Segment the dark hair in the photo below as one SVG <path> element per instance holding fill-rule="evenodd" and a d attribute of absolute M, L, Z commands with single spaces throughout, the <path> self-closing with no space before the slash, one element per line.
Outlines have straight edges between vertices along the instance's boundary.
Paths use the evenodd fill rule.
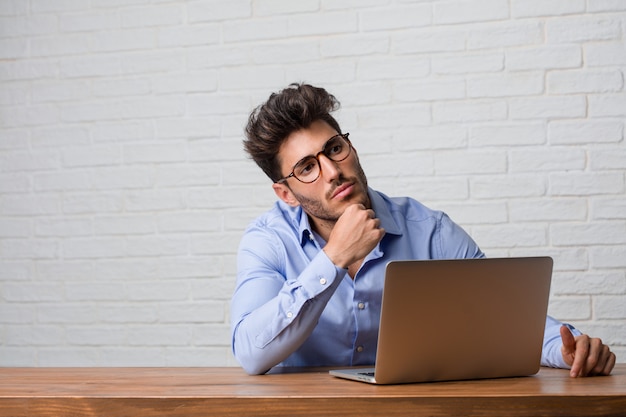
<path fill-rule="evenodd" d="M 299 130 L 308 128 L 313 122 L 321 120 L 326 122 L 339 133 L 342 134 L 338 122 L 329 114 L 340 107 L 339 101 L 324 89 L 306 84 L 291 83 L 288 87 L 277 93 L 272 93 L 267 101 L 255 109 L 250 115 L 245 131 L 244 149 L 272 181 L 277 182 L 282 176 L 278 159 L 278 153 L 281 145 L 290 134 Z"/>

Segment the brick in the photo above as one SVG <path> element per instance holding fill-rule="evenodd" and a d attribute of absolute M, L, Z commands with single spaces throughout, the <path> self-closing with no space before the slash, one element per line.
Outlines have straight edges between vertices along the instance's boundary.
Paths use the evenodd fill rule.
<path fill-rule="evenodd" d="M 438 208 L 445 212 L 457 223 L 464 226 L 469 225 L 482 225 L 488 218 L 489 224 L 502 224 L 508 221 L 507 205 L 503 202 L 486 202 L 482 202 L 473 204 L 465 202 L 455 203 L 445 203 L 438 206 Z"/>
<path fill-rule="evenodd" d="M 617 42 L 606 42 L 585 44 L 584 48 L 585 54 L 585 62 L 587 66 L 592 67 L 615 66 L 621 66 L 626 65 L 626 47 L 623 42 L 619 41 Z"/>
<path fill-rule="evenodd" d="M 7 172 L 14 171 L 36 171 L 53 170 L 59 168 L 61 159 L 59 153 L 53 149 L 46 149 L 39 151 L 21 151 L 23 150 L 5 152 L 0 159 L 2 170 Z"/>
<path fill-rule="evenodd" d="M 24 347 L 39 346 L 49 346 L 60 345 L 65 342 L 65 334 L 64 330 L 61 326 L 39 325 L 33 325 L 29 326 L 21 325 L 10 325 L 5 327 L 5 336 L 8 341 L 7 346 L 20 346 Z"/>
<path fill-rule="evenodd" d="M 208 94 L 195 94 L 191 97 L 188 98 L 188 103 L 187 107 L 189 115 L 193 117 L 201 116 L 202 115 L 227 114 L 247 109 L 249 105 L 249 99 L 243 95 L 238 93 L 216 94 L 210 93 Z"/>
<path fill-rule="evenodd" d="M 546 129 L 543 124 L 533 123 L 526 123 L 522 124 L 512 123 L 508 124 L 488 125 L 476 125 L 469 130 L 469 143 L 474 147 L 497 146 L 504 146 L 539 145 L 545 143 L 546 139 Z"/>
<path fill-rule="evenodd" d="M 603 95 L 590 95 L 588 99 L 589 103 L 589 117 L 607 117 L 616 116 L 618 117 L 626 115 L 626 94 L 605 94 Z"/>
<path fill-rule="evenodd" d="M 259 45 L 253 49 L 250 53 L 252 60 L 255 64 L 274 64 L 277 62 L 289 63 L 296 62 L 310 62 L 321 58 L 319 42 L 306 40 L 295 42 L 275 42 Z"/>
<path fill-rule="evenodd" d="M 3 299 L 9 302 L 56 302 L 64 300 L 64 289 L 62 283 L 44 283 L 46 282 L 28 283 L 23 282 L 15 283 L 10 282 L 8 283 L 3 283 L 2 287 Z"/>
<path fill-rule="evenodd" d="M 181 346 L 188 345 L 191 339 L 191 329 L 189 326 L 175 325 L 165 325 L 161 324 L 158 325 L 132 326 L 129 330 L 128 337 L 128 344 L 131 346 Z"/>
<path fill-rule="evenodd" d="M 402 102 L 438 101 L 452 99 L 461 99 L 465 97 L 466 91 L 466 84 L 464 80 L 455 78 L 447 80 L 408 82 L 397 82 L 394 86 L 393 90 L 394 98 Z"/>
<path fill-rule="evenodd" d="M 25 173 L 11 173 L 7 174 L 0 174 L 0 192 L 5 193 L 26 193 L 31 191 L 32 185 L 31 178 L 29 174 Z"/>
<path fill-rule="evenodd" d="M 129 28 L 159 26 L 178 25 L 182 23 L 183 19 L 183 5 L 170 5 L 156 6 L 152 5 L 151 7 L 143 7 L 129 8 L 122 10 L 120 14 L 122 28 Z"/>
<path fill-rule="evenodd" d="M 591 150 L 589 153 L 589 166 L 593 171 L 614 170 L 622 170 L 626 169 L 626 149 L 620 149 L 618 150 Z"/>
<path fill-rule="evenodd" d="M 413 28 L 431 25 L 433 19 L 432 14 L 432 6 L 428 4 L 419 4 L 414 6 L 394 7 L 383 9 L 364 10 L 359 15 L 359 26 L 364 32 L 387 30 L 395 30 L 401 28 Z"/>
<path fill-rule="evenodd" d="M 357 32 L 358 26 L 357 16 L 351 12 L 327 12 L 325 13 L 314 13 L 293 15 L 287 22 L 288 32 L 288 36 L 300 36 L 323 35 L 344 34 Z"/>
<path fill-rule="evenodd" d="M 623 193 L 625 188 L 624 180 L 624 176 L 619 173 L 559 173 L 549 175 L 549 194 L 557 196 L 579 196 Z"/>
<path fill-rule="evenodd" d="M 568 121 L 551 121 L 548 125 L 548 136 L 550 144 L 561 145 L 575 145 L 605 143 L 616 143 L 621 141 L 624 137 L 624 124 L 620 121 L 613 121 L 609 120 L 603 121 L 596 121 L 592 120 Z"/>
<path fill-rule="evenodd" d="M 475 198 L 484 199 L 518 198 L 523 197 L 537 197 L 546 195 L 546 182 L 542 177 L 527 175 L 518 175 L 496 176 L 492 175 L 487 178 L 474 178 L 470 180 L 470 195 Z"/>
<path fill-rule="evenodd" d="M 623 269 L 626 268 L 626 250 L 623 245 L 604 245 L 606 246 L 591 247 L 590 252 L 591 266 L 595 268 L 619 268 Z"/>
<path fill-rule="evenodd" d="M 92 146 L 68 147 L 63 150 L 62 156 L 63 166 L 72 168 L 79 167 L 87 167 L 102 166 L 119 165 L 122 161 L 122 150 L 120 146 L 116 145 L 102 145 L 100 146 Z"/>
<path fill-rule="evenodd" d="M 184 75 L 172 75 L 156 76 L 151 79 L 152 90 L 155 94 L 188 93 L 192 93 L 213 92 L 217 90 L 218 82 L 218 72 L 214 70 L 203 71 L 192 73 L 188 73 Z"/>
<path fill-rule="evenodd" d="M 224 304 L 220 301 L 204 301 L 200 302 L 168 303 L 162 306 L 159 310 L 159 321 L 162 323 L 182 323 L 186 324 L 193 323 L 223 322 L 225 318 L 224 313 Z"/>
<path fill-rule="evenodd" d="M 88 53 L 91 49 L 90 39 L 81 34 L 71 34 L 67 35 L 50 36 L 33 39 L 31 40 L 30 49 L 30 55 L 34 57 L 65 56 L 63 55 L 78 55 Z"/>
<path fill-rule="evenodd" d="M 21 39 L 0 39 L 0 59 L 5 60 L 10 60 L 22 58 L 25 58 L 29 56 L 29 47 L 27 39 Z"/>
<path fill-rule="evenodd" d="M 65 332 L 66 334 L 67 343 L 75 347 L 86 346 L 90 347 L 105 346 L 126 344 L 129 337 L 128 333 L 131 331 L 127 327 L 105 326 L 98 326 L 90 325 L 88 326 L 68 326 Z"/>
<path fill-rule="evenodd" d="M 621 72 L 616 70 L 604 71 L 583 71 L 578 70 L 574 71 L 554 71 L 547 74 L 547 87 L 548 93 L 556 94 L 589 93 L 599 93 L 616 92 L 622 90 L 623 84 L 622 76 Z"/>
<path fill-rule="evenodd" d="M 30 142 L 34 148 L 40 149 L 44 149 L 47 147 L 57 147 L 61 148 L 67 146 L 84 146 L 91 143 L 89 131 L 87 127 L 77 126 L 78 127 L 70 126 L 66 127 L 46 127 L 31 129 Z"/>
<path fill-rule="evenodd" d="M 621 37 L 620 20 L 616 18 L 589 15 L 581 17 L 575 16 L 566 18 L 547 20 L 545 30 L 548 44 L 557 43 L 569 43 L 619 39 Z"/>
<path fill-rule="evenodd" d="M 54 347 L 47 347 L 39 349 L 37 353 L 37 365 L 44 367 L 89 367 L 102 366 L 102 363 L 100 362 L 98 352 L 90 346 L 78 347 L 63 346 L 58 348 Z"/>
<path fill-rule="evenodd" d="M 109 193 L 103 192 L 99 193 L 85 192 L 68 192 L 63 194 L 61 203 L 63 212 L 69 214 L 77 214 L 82 213 L 84 214 L 98 212 L 98 213 L 121 212 L 123 208 L 123 196 L 116 193 Z"/>
<path fill-rule="evenodd" d="M 470 173 L 475 174 L 494 174 L 506 172 L 506 153 L 497 151 L 483 151 L 479 152 L 463 151 L 452 151 L 441 151 L 434 155 L 434 165 L 435 173 L 439 175 L 451 175 L 466 174 Z"/>
<path fill-rule="evenodd" d="M 543 25 L 539 22 L 531 20 L 523 20 L 519 22 L 514 21 L 503 23 L 490 23 L 482 25 L 477 25 L 474 29 L 469 31 L 467 37 L 467 47 L 469 50 L 498 48 L 503 47 L 523 46 L 538 45 L 543 43 Z"/>
<path fill-rule="evenodd" d="M 150 94 L 152 91 L 152 86 L 150 81 L 146 79 L 124 78 L 125 79 L 105 80 L 97 81 L 93 83 L 93 95 L 100 97 L 109 97 L 133 95 L 133 96 Z"/>
<path fill-rule="evenodd" d="M 39 323 L 50 324 L 68 324 L 93 323 L 98 320 L 94 306 L 92 305 L 76 303 L 42 303 L 37 306 L 36 318 Z"/>
<path fill-rule="evenodd" d="M 507 104 L 503 101 L 468 100 L 468 101 L 434 103 L 433 108 L 433 118 L 437 123 L 448 122 L 469 122 L 492 121 L 504 120 L 507 116 Z"/>
<path fill-rule="evenodd" d="M 543 73 L 527 73 L 521 73 L 501 75 L 493 75 L 477 77 L 469 77 L 467 81 L 467 91 L 468 97 L 475 98 L 514 96 L 524 96 L 541 94 L 544 90 Z"/>
<path fill-rule="evenodd" d="M 122 30 L 95 32 L 92 36 L 91 44 L 94 52 L 113 52 L 149 49 L 154 47 L 156 43 L 156 34 L 154 29 L 129 29 L 121 31 Z"/>
<path fill-rule="evenodd" d="M 611 197 L 607 198 L 594 198 L 591 202 L 591 211 L 592 219 L 608 220 L 613 219 L 626 219 L 626 198 L 622 197 Z"/>
<path fill-rule="evenodd" d="M 171 187 L 219 185 L 221 177 L 221 172 L 219 167 L 207 165 L 187 166 L 168 165 L 159 167 L 156 173 L 155 182 L 158 187 Z"/>
<path fill-rule="evenodd" d="M 123 149 L 124 162 L 128 164 L 147 163 L 153 162 L 160 163 L 180 162 L 186 160 L 187 156 L 187 152 L 186 148 L 183 144 L 173 141 L 168 143 L 151 143 L 126 145 Z"/>
<path fill-rule="evenodd" d="M 452 51 L 460 51 L 465 49 L 466 39 L 465 32 L 455 29 L 427 28 L 429 29 L 422 29 L 402 31 L 391 35 L 391 51 L 400 55 L 407 54 Z"/>
<path fill-rule="evenodd" d="M 0 213 L 7 215 L 33 216 L 42 215 L 54 215 L 61 212 L 61 203 L 62 199 L 59 195 L 50 193 L 37 193 L 33 194 L 6 195 L 0 196 Z M 4 182 L 0 181 L 0 186 Z"/>
<path fill-rule="evenodd" d="M 182 212 L 178 213 L 159 214 L 158 223 L 159 231 L 164 233 L 189 232 L 196 232 L 217 231 L 221 231 L 221 219 L 208 212 Z"/>
<path fill-rule="evenodd" d="M 509 154 L 509 166 L 510 172 L 535 172 L 576 171 L 581 171 L 585 169 L 587 156 L 585 151 L 580 149 L 572 149 L 557 147 L 552 147 L 548 148 L 532 148 L 524 150 L 512 150 Z"/>
<path fill-rule="evenodd" d="M 467 145 L 467 133 L 466 129 L 460 126 L 452 125 L 445 126 L 419 127 L 411 128 L 406 131 L 399 132 L 393 135 L 394 148 L 401 151 L 406 151 L 434 149 L 446 149 L 465 148 Z"/>
<path fill-rule="evenodd" d="M 99 55 L 87 55 L 79 57 L 65 57 L 60 60 L 58 64 L 59 68 L 57 72 L 64 78 L 77 78 L 103 76 L 112 76 L 121 74 L 121 66 L 119 56 Z M 34 67 L 31 71 L 36 71 L 39 69 Z"/>
<path fill-rule="evenodd" d="M 184 200 L 183 191 L 175 189 L 163 190 L 165 189 L 159 189 L 157 190 L 137 190 L 126 193 L 125 192 L 123 204 L 126 210 L 133 212 L 171 210 L 176 209 L 180 209 L 184 207 Z"/>
<path fill-rule="evenodd" d="M 558 273 L 553 276 L 551 288 L 554 294 L 561 295 L 580 294 L 578 295 L 590 294 L 594 295 L 601 294 L 623 294 L 626 290 L 626 277 L 623 272 L 617 271 L 603 271 L 600 273 L 578 272 Z"/>
<path fill-rule="evenodd" d="M 430 105 L 422 104 L 411 104 L 413 105 L 393 106 L 388 106 L 383 109 L 379 108 L 370 108 L 359 111 L 358 118 L 359 127 L 368 129 L 373 128 L 394 128 L 410 126 L 423 126 L 429 124 L 431 117 Z"/>
<path fill-rule="evenodd" d="M 154 236 L 136 236 L 126 238 L 126 249 L 125 256 L 136 257 L 149 257 L 172 256 L 180 256 L 188 254 L 189 240 L 187 235 L 158 235 Z"/>
<path fill-rule="evenodd" d="M 86 12 L 66 13 L 58 15 L 58 27 L 61 32 L 79 32 L 102 31 L 110 30 L 120 27 L 120 22 L 118 12 L 106 11 L 101 10 L 97 12 Z"/>
<path fill-rule="evenodd" d="M 59 64 L 45 59 L 40 60 L 8 61 L 0 62 L 0 80 L 38 80 L 54 78 L 59 74 Z"/>
<path fill-rule="evenodd" d="M 43 173 L 34 175 L 34 183 L 33 187 L 35 191 L 41 192 L 58 191 L 71 191 L 86 190 L 92 188 L 92 183 L 88 175 L 85 175 L 85 172 L 77 171 L 58 171 L 60 172 Z"/>
<path fill-rule="evenodd" d="M 595 0 L 589 3 L 587 7 L 588 11 L 593 12 L 621 11 L 626 10 L 626 4 L 620 0 Z"/>
<path fill-rule="evenodd" d="M 514 98 L 509 101 L 509 109 L 510 117 L 515 120 L 520 119 L 535 119 L 558 118 L 577 118 L 586 116 L 586 101 L 584 97 L 580 96 L 545 96 L 541 97 Z"/>
<path fill-rule="evenodd" d="M 33 0 L 31 3 L 31 8 L 32 12 L 37 13 L 63 12 L 67 12 L 79 10 L 85 6 L 80 0 L 60 0 L 52 2 L 44 0 Z"/>
<path fill-rule="evenodd" d="M 246 0 L 235 0 L 225 3 L 219 0 L 206 0 L 201 2 L 197 1 L 188 4 L 187 11 L 188 18 L 191 23 L 210 21 L 226 21 L 230 19 L 246 18 L 252 15 L 252 4 Z"/>
<path fill-rule="evenodd" d="M 356 63 L 348 61 L 340 61 L 331 65 L 320 61 L 311 63 L 297 63 L 285 68 L 284 78 L 290 82 L 294 80 L 306 80 L 311 83 L 319 85 L 329 85 L 351 83 L 355 81 L 356 77 Z M 274 87 L 279 86 L 276 83 Z"/>
<path fill-rule="evenodd" d="M 594 317 L 600 320 L 605 319 L 620 319 L 626 316 L 626 295 L 603 296 L 597 296 L 594 300 Z"/>
<path fill-rule="evenodd" d="M 65 259 L 76 260 L 80 260 L 90 258 L 96 259 L 97 258 L 121 257 L 128 256 L 124 242 L 116 238 L 104 237 L 90 238 L 78 238 L 64 239 L 61 250 Z"/>
<path fill-rule="evenodd" d="M 69 301 L 83 302 L 104 301 L 121 301 L 127 299 L 126 290 L 125 286 L 121 283 L 107 282 L 75 282 L 73 283 L 67 283 L 65 289 L 66 299 Z"/>
<path fill-rule="evenodd" d="M 220 40 L 221 30 L 220 24 L 200 24 L 189 27 L 180 25 L 170 27 L 160 27 L 158 33 L 158 39 L 157 43 L 159 47 L 175 47 L 198 46 L 203 46 L 209 44 L 218 44 Z"/>
<path fill-rule="evenodd" d="M 289 14 L 307 12 L 314 12 L 318 10 L 319 6 L 319 2 L 316 0 L 304 0 L 296 2 L 285 2 L 278 0 L 259 0 L 254 5 L 254 9 L 255 15 L 264 16 L 272 16 L 282 14 Z"/>
<path fill-rule="evenodd" d="M 436 74 L 464 74 L 498 72 L 504 70 L 504 54 L 491 52 L 487 53 L 479 52 L 481 53 L 469 53 L 446 55 L 437 54 L 432 57 L 432 71 Z"/>
<path fill-rule="evenodd" d="M 16 107 L 4 107 L 2 112 L 0 112 L 0 123 L 9 128 L 32 127 L 48 125 L 53 125 L 59 122 L 60 116 L 57 106 L 45 104 L 46 105 L 31 105 Z"/>
<path fill-rule="evenodd" d="M 583 296 L 575 297 L 570 296 L 568 297 L 551 297 L 548 310 L 548 315 L 549 315 L 563 321 L 580 320 L 585 320 L 590 319 L 592 314 L 590 301 L 588 297 Z"/>
<path fill-rule="evenodd" d="M 32 264 L 28 261 L 18 261 L 16 262 L 3 262 L 3 267 L 0 271 L 0 280 L 3 282 L 11 281 L 15 281 L 30 280 L 33 275 L 33 268 Z"/>
<path fill-rule="evenodd" d="M 222 23 L 222 35 L 224 42 L 228 44 L 246 41 L 275 40 L 289 38 L 288 34 L 289 30 L 288 25 L 288 20 L 282 17 L 259 20 L 238 20 Z"/>
<path fill-rule="evenodd" d="M 322 57 L 335 57 L 358 56 L 363 56 L 388 53 L 389 47 L 389 40 L 387 35 L 369 34 L 360 34 L 358 35 L 346 36 L 336 39 L 320 40 L 320 52 Z"/>
<path fill-rule="evenodd" d="M 540 0 L 514 0 L 511 4 L 511 16 L 516 18 L 523 17 L 557 16 L 571 14 L 576 14 L 584 12 L 586 5 L 584 0 L 555 0 L 547 2 Z"/>
<path fill-rule="evenodd" d="M 35 236 L 44 237 L 57 237 L 80 236 L 84 236 L 91 235 L 93 230 L 91 219 L 77 218 L 67 218 L 49 218 L 37 219 L 35 226 Z"/>
<path fill-rule="evenodd" d="M 518 201 L 517 200 L 509 202 L 509 213 L 511 222 L 526 222 L 530 221 L 547 222 L 574 221 L 582 221 L 586 220 L 588 211 L 586 202 L 579 199 L 569 199 L 552 201 L 548 200 L 531 200 L 526 199 Z"/>
<path fill-rule="evenodd" d="M 542 226 L 536 226 L 527 224 L 509 225 L 498 224 L 493 226 L 473 226 L 471 234 L 473 238 L 483 246 L 488 247 L 507 248 L 544 246 L 547 242 L 546 232 Z"/>
<path fill-rule="evenodd" d="M 549 46 L 540 46 L 528 48 L 513 49 L 506 51 L 506 69 L 517 71 L 534 70 L 540 70 L 564 68 L 580 68 L 582 65 L 582 47 L 575 45 L 551 45 Z"/>
<path fill-rule="evenodd" d="M 151 234 L 155 233 L 157 229 L 156 224 L 156 220 L 153 216 L 145 214 L 139 215 L 117 215 L 99 216 L 93 219 L 93 231 L 97 236 L 116 235 L 134 235 Z"/>
<path fill-rule="evenodd" d="M 579 223 L 571 223 L 555 224 L 550 227 L 550 234 L 552 243 L 559 246 L 580 245 L 626 244 L 626 222 L 622 221 L 604 221 L 602 222 L 594 222 L 593 224 Z"/>
<path fill-rule="evenodd" d="M 433 19 L 435 24 L 448 24 L 477 22 L 508 19 L 509 15 L 509 2 L 505 0 L 451 0 L 453 1 L 438 2 L 433 4 Z"/>

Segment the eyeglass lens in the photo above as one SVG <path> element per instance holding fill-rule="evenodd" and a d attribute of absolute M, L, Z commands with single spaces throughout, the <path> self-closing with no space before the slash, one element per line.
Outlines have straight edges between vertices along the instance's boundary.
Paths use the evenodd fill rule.
<path fill-rule="evenodd" d="M 318 158 L 319 154 L 316 156 L 310 156 L 303 159 L 296 164 L 293 171 L 295 177 L 302 182 L 312 182 L 316 180 L 320 173 L 320 166 Z M 337 162 L 339 162 L 347 158 L 350 152 L 350 146 L 346 139 L 342 135 L 337 135 L 329 140 L 325 145 L 321 153 L 331 160 Z"/>

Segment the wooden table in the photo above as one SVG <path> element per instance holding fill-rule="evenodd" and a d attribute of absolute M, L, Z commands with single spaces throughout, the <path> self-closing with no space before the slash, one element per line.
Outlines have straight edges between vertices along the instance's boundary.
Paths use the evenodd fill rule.
<path fill-rule="evenodd" d="M 626 416 L 626 364 L 618 364 L 612 376 L 574 379 L 569 377 L 567 371 L 544 368 L 535 376 L 489 380 L 377 386 L 334 378 L 324 370 L 301 372 L 285 372 L 260 376 L 248 376 L 240 368 L 0 368 L 0 416 L 53 416 L 57 417 L 72 416 L 258 416 L 405 416 Z"/>

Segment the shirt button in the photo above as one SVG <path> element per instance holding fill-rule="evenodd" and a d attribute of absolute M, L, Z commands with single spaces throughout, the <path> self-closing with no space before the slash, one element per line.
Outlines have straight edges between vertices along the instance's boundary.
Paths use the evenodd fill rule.
<path fill-rule="evenodd" d="M 357 305 L 358 309 L 363 310 L 365 307 L 365 303 L 363 302 L 359 302 Z"/>
<path fill-rule="evenodd" d="M 360 353 L 361 352 L 364 350 L 363 346 L 358 346 L 356 349 L 356 351 Z"/>
<path fill-rule="evenodd" d="M 319 282 L 320 282 L 321 285 L 325 285 L 327 282 L 328 281 L 324 278 L 320 278 Z"/>
<path fill-rule="evenodd" d="M 293 313 L 290 311 L 286 313 L 287 318 L 291 318 L 293 317 Z"/>

